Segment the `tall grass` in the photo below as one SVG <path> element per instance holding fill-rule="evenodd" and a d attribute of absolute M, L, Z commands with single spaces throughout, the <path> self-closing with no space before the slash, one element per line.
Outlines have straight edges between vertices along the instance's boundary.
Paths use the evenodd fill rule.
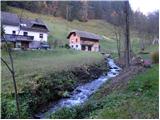
<path fill-rule="evenodd" d="M 47 51 L 43 50 L 29 51 L 17 51 L 13 52 L 14 66 L 15 66 L 16 74 L 16 79 L 18 84 L 18 88 L 21 89 L 29 80 L 30 82 L 29 77 L 34 75 L 37 74 L 46 75 L 44 74 L 52 73 L 64 70 L 70 70 L 75 68 L 86 64 L 89 65 L 100 62 L 103 59 L 100 53 L 90 52 L 77 51 L 64 49 L 55 49 L 53 50 Z M 5 65 L 2 64 L 2 92 L 8 92 L 8 91 L 12 92 L 13 88 L 12 87 L 12 83 L 10 74 L 8 70 Z M 7 61 L 7 55 L 6 53 L 2 53 L 2 57 L 6 59 Z"/>

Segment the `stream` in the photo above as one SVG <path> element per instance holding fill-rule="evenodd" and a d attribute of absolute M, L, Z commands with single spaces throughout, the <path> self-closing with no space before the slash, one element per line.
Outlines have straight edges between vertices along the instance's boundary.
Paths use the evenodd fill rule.
<path fill-rule="evenodd" d="M 42 119 L 47 117 L 46 114 L 49 115 L 54 112 L 61 108 L 67 107 L 71 107 L 77 105 L 79 105 L 83 103 L 97 90 L 98 90 L 98 88 L 108 80 L 113 77 L 117 76 L 118 75 L 120 70 L 122 69 L 115 64 L 113 59 L 109 58 L 107 58 L 106 63 L 108 63 L 110 69 L 109 70 L 106 74 L 101 76 L 97 79 L 94 80 L 90 82 L 77 87 L 78 88 L 74 88 L 76 89 L 71 93 L 69 98 L 64 98 L 55 103 L 54 101 L 53 103 L 48 110 L 49 111 L 47 111 L 43 113 L 39 113 L 36 115 L 34 116 L 38 116 L 36 117 Z"/>

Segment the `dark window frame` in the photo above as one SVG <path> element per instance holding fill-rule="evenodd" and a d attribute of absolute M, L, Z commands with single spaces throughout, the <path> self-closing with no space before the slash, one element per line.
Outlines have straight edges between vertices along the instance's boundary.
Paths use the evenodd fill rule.
<path fill-rule="evenodd" d="M 43 38 L 43 34 L 41 32 L 39 35 L 39 38 Z"/>
<path fill-rule="evenodd" d="M 28 36 L 28 32 L 23 32 L 23 36 Z"/>
<path fill-rule="evenodd" d="M 12 34 L 15 35 L 16 33 L 15 29 L 14 31 L 13 29 Z"/>

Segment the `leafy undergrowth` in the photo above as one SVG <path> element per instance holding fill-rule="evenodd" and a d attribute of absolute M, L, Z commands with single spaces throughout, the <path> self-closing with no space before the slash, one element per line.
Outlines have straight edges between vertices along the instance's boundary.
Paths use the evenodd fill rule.
<path fill-rule="evenodd" d="M 108 94 L 109 93 L 105 92 L 106 88 L 104 87 L 109 86 L 109 85 L 111 81 L 109 81 L 97 92 L 89 99 L 87 103 L 86 103 L 82 106 L 77 106 L 73 108 L 65 108 L 58 111 L 50 116 L 50 118 L 88 118 L 105 119 L 122 118 L 120 119 L 129 118 L 137 118 L 142 119 L 155 118 L 159 118 L 159 103 L 159 97 L 158 88 L 159 90 L 158 83 L 158 72 L 159 68 L 157 64 L 145 72 L 135 76 L 132 80 L 130 80 L 127 87 L 116 90 L 116 88 L 112 93 Z"/>

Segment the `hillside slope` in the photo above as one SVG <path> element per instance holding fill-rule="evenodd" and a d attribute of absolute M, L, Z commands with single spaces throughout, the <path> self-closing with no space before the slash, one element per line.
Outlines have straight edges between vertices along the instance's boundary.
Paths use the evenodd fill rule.
<path fill-rule="evenodd" d="M 55 17 L 51 15 L 46 15 L 34 13 L 31 12 L 26 10 L 12 7 L 8 7 L 10 12 L 18 14 L 20 16 L 27 18 L 33 18 L 31 19 L 37 18 L 41 18 L 45 23 L 48 27 L 50 32 L 49 33 L 48 41 L 52 44 L 53 44 L 55 40 L 57 40 L 59 45 L 63 45 L 67 43 L 68 43 L 67 36 L 70 30 L 76 29 L 85 31 L 92 32 L 99 35 L 104 36 L 103 40 L 100 41 L 101 49 L 103 51 L 110 53 L 117 53 L 117 47 L 115 37 L 115 33 L 114 26 L 111 24 L 103 20 L 90 20 L 87 22 L 82 22 L 75 20 L 71 22 L 59 17 Z M 140 49 L 139 42 L 140 38 L 138 36 L 136 31 L 131 30 L 130 33 L 131 45 L 133 49 L 134 52 L 138 52 Z M 124 37 L 121 42 L 122 42 L 123 45 L 123 41 Z"/>
<path fill-rule="evenodd" d="M 25 10 L 17 8 L 11 7 L 9 7 L 9 10 L 10 12 L 18 14 L 20 17 L 21 13 L 23 17 L 28 18 L 33 18 L 31 19 L 37 18 L 41 18 L 45 23 L 48 27 L 50 32 L 49 33 L 49 41 L 51 42 L 57 40 L 59 44 L 59 45 L 63 45 L 68 42 L 67 38 L 66 38 L 69 31 L 73 29 L 76 29 L 91 32 L 104 36 L 106 36 L 106 39 L 101 40 L 101 48 L 107 50 L 114 50 L 115 47 L 116 49 L 116 41 L 111 38 L 114 38 L 114 34 L 113 25 L 110 24 L 104 21 L 100 20 L 90 20 L 87 22 L 80 22 L 76 20 L 72 21 L 74 22 L 69 22 L 66 20 L 62 18 L 56 17 L 54 17 L 50 15 L 44 15 L 30 12 L 30 11 Z"/>

